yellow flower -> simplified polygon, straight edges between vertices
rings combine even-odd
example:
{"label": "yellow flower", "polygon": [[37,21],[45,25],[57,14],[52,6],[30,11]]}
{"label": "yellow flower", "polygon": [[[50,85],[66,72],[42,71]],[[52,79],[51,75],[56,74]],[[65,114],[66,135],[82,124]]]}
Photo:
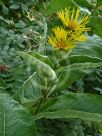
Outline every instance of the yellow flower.
{"label": "yellow flower", "polygon": [[58,49],[64,49],[68,50],[74,48],[75,48],[77,42],[73,39],[74,37],[69,36],[69,34],[66,30],[61,27],[54,27],[56,28],[52,29],[53,35],[50,37],[48,37],[48,42],[54,47]]}
{"label": "yellow flower", "polygon": [[83,32],[89,31],[90,29],[86,27],[87,22],[88,24],[88,20],[89,16],[87,15],[86,15],[82,18],[80,19],[79,17],[80,13],[80,9],[75,10],[74,8],[71,12],[70,9],[69,7],[69,9],[65,8],[65,10],[61,10],[57,13],[59,17],[64,25],[65,26],[66,26],[68,30],[72,30],[73,32],[73,30],[79,33],[80,34]]}
{"label": "yellow flower", "polygon": [[77,34],[73,33],[75,34],[71,33],[73,34],[71,35],[75,41],[80,42],[88,40],[87,39],[87,37],[86,36],[82,34],[79,34],[75,33]]}
{"label": "yellow flower", "polygon": [[48,38],[48,42],[54,47],[58,49],[67,49],[67,50],[75,48],[78,42],[81,41],[85,41],[87,38],[83,33],[90,30],[90,28],[87,28],[86,25],[88,22],[88,17],[90,17],[85,15],[83,18],[79,19],[80,11],[78,8],[77,10],[73,9],[71,12],[69,7],[69,9],[65,8],[65,10],[62,10],[57,13],[59,17],[64,25],[64,27],[55,27],[52,31],[53,34]]}

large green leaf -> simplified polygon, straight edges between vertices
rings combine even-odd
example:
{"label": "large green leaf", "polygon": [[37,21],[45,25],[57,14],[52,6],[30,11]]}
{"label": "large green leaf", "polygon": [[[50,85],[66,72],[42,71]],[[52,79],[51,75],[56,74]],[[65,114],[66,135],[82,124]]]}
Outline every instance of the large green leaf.
{"label": "large green leaf", "polygon": [[70,94],[65,94],[56,98],[48,99],[41,107],[38,114],[34,117],[37,119],[42,118],[52,118],[50,119],[57,118],[78,118],[84,120],[100,122],[102,122],[102,96],[95,95],[91,94],[86,94],[80,93],[82,94],[68,93]]}
{"label": "large green leaf", "polygon": [[34,116],[35,119],[39,119],[43,118],[52,119],[62,118],[75,119],[79,119],[87,121],[97,122],[102,123],[102,115],[100,114],[94,113],[96,114],[84,112],[83,111],[69,110],[57,110],[59,111],[51,112],[47,112],[39,113],[38,115]]}
{"label": "large green leaf", "polygon": [[31,136],[35,136],[36,135],[35,132],[34,121],[33,123],[32,117],[28,111],[22,107],[19,103],[15,101],[8,95],[0,92],[0,136],[29,136],[27,135]]}

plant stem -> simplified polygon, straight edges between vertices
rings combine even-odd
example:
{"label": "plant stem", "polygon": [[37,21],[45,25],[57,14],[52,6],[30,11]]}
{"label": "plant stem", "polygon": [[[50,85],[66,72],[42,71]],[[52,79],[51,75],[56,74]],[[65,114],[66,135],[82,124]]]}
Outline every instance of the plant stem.
{"label": "plant stem", "polygon": [[43,101],[43,99],[42,97],[39,101],[38,105],[34,114],[36,115],[38,112]]}
{"label": "plant stem", "polygon": [[45,78],[45,86],[44,90],[41,90],[43,98],[42,96],[40,99],[38,105],[35,112],[35,116],[37,114],[39,110],[44,99],[46,99],[47,93],[46,95],[47,89],[47,78]]}

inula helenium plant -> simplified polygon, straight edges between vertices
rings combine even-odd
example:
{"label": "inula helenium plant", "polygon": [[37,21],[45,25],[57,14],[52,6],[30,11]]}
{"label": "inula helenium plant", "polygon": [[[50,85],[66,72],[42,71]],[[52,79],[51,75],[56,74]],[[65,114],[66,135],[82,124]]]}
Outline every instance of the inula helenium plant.
{"label": "inula helenium plant", "polygon": [[0,0],[0,136],[102,136],[102,0]]}

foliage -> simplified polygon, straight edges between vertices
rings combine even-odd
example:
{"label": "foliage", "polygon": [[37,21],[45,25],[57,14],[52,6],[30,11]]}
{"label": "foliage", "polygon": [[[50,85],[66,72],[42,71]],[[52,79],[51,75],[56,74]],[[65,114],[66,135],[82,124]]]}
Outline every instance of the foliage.
{"label": "foliage", "polygon": [[[102,100],[101,96],[102,92],[102,46],[102,4],[101,0],[68,0],[28,0],[30,1],[24,0],[20,1],[20,0],[14,1],[16,0],[5,0],[0,2],[0,73],[0,135],[14,136],[46,136],[61,136],[59,135],[68,136],[72,136],[97,135],[95,134],[101,135],[102,131]],[[58,50],[53,49],[47,41],[49,35],[53,26],[62,26],[62,24],[58,17],[57,18],[56,12],[67,7],[67,8],[73,9],[80,8],[82,18],[85,14],[89,15],[89,22],[86,26],[92,30],[84,34],[88,37],[87,41],[82,42],[78,42],[77,47],[72,50],[68,51]]]}

